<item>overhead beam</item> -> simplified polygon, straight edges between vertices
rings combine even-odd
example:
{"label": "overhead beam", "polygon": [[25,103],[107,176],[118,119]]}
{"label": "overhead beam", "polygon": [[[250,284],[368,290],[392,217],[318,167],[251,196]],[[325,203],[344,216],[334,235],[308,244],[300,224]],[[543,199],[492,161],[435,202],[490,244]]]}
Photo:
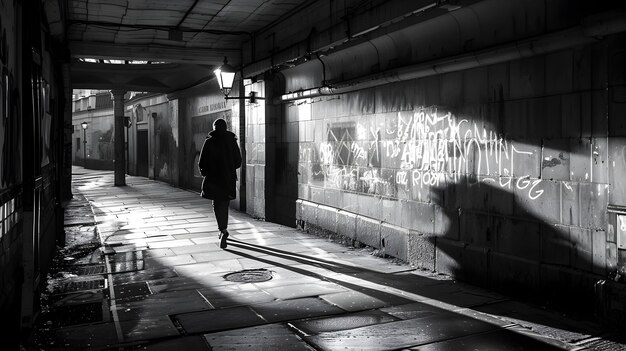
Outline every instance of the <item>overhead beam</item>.
{"label": "overhead beam", "polygon": [[152,45],[140,45],[114,44],[98,42],[90,42],[70,41],[69,45],[71,56],[76,57],[85,57],[99,59],[134,60],[163,61],[177,63],[191,63],[213,65],[221,65],[225,56],[234,65],[240,65],[241,50],[226,48],[212,49],[189,48],[180,46]]}
{"label": "overhead beam", "polygon": [[[204,33],[217,35],[240,36],[246,36],[250,37],[252,33],[245,31],[232,31],[216,29],[180,27],[180,23],[176,26],[151,25],[141,24],[129,24],[112,22],[77,20],[69,20],[69,26],[78,25],[86,26],[105,27],[113,28],[114,30],[118,30],[122,28],[151,30],[162,31],[178,30],[183,32],[194,33]],[[184,17],[182,21],[184,21]]]}
{"label": "overhead beam", "polygon": [[70,67],[72,88],[77,89],[92,89],[138,91],[161,93],[169,93],[188,88],[213,78],[212,66],[207,65],[185,64],[178,63],[174,64],[110,64],[73,62]]}

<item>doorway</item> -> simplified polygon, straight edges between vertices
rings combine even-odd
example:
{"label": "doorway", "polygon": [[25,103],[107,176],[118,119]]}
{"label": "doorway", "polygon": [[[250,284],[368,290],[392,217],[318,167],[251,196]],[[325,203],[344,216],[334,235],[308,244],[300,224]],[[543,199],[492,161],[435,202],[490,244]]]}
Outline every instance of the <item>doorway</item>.
{"label": "doorway", "polygon": [[148,155],[149,155],[148,150],[148,130],[138,130],[137,133],[137,176],[148,177],[148,162],[149,164]]}

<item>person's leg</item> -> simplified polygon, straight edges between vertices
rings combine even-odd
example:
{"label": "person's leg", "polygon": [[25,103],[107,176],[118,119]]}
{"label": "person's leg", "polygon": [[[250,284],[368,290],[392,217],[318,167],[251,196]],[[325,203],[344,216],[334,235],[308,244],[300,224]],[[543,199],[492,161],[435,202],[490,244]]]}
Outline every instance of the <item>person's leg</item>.
{"label": "person's leg", "polygon": [[227,238],[229,234],[227,230],[228,220],[228,216],[229,204],[230,200],[214,200],[213,203],[214,211],[220,233],[219,237],[220,239],[220,247],[224,250],[227,246]]}
{"label": "person's leg", "polygon": [[218,227],[220,231],[226,230],[228,225],[228,214],[229,204],[230,200],[213,200],[213,207],[215,216],[218,223]]}

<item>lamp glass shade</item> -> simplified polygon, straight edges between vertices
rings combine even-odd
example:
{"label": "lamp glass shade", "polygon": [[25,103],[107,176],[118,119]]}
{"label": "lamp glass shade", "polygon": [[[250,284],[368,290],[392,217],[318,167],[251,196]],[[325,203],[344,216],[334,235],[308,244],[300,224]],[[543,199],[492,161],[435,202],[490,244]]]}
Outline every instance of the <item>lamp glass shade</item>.
{"label": "lamp glass shade", "polygon": [[87,129],[88,123],[86,122],[82,122],[81,125],[83,129]]}
{"label": "lamp glass shade", "polygon": [[234,68],[225,62],[223,65],[213,71],[217,79],[220,88],[225,95],[228,95],[232,89],[236,72]]}

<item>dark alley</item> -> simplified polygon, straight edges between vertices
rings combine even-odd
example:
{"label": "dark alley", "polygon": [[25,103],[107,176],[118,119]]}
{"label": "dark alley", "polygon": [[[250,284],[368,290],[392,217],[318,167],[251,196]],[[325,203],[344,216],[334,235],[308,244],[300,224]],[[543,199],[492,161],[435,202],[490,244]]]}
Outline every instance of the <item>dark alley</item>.
{"label": "dark alley", "polygon": [[312,350],[626,350],[626,189],[626,5],[619,1],[543,0],[0,0],[0,303],[2,350],[270,350],[279,349]]}

